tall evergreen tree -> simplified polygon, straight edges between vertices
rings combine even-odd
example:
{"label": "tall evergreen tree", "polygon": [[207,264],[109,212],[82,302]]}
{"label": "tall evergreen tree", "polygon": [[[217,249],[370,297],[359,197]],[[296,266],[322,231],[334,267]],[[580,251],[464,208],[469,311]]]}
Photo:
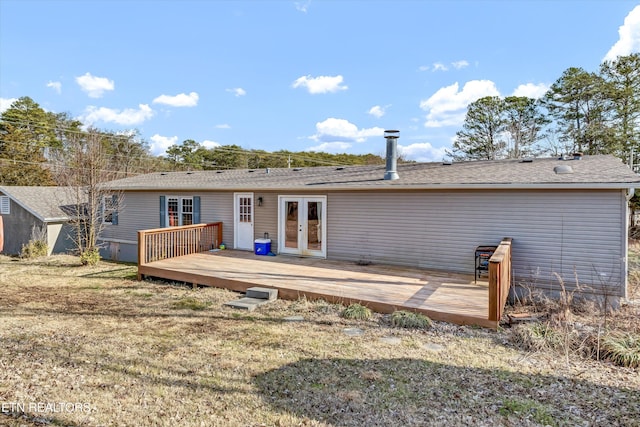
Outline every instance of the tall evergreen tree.
{"label": "tall evergreen tree", "polygon": [[495,160],[503,157],[506,145],[501,136],[506,129],[506,122],[503,117],[504,105],[501,99],[495,95],[478,99],[469,105],[462,130],[456,133],[456,139],[453,145],[453,150],[447,153],[455,160]]}
{"label": "tall evergreen tree", "polygon": [[53,185],[54,181],[50,170],[45,163],[45,154],[49,147],[59,147],[61,143],[56,134],[58,116],[52,113],[45,112],[38,104],[28,97],[22,97],[15,101],[0,117],[0,184],[7,185]]}
{"label": "tall evergreen tree", "polygon": [[613,151],[610,126],[607,120],[611,105],[605,94],[605,81],[596,74],[587,72],[580,68],[573,67],[564,71],[563,75],[554,83],[544,97],[544,104],[553,118],[563,142],[571,142],[574,150],[588,154],[609,153]]}
{"label": "tall evergreen tree", "polygon": [[607,84],[606,93],[613,105],[612,111],[613,135],[615,142],[616,154],[626,162],[631,154],[640,155],[640,54],[636,53],[626,56],[619,57],[614,61],[606,61],[601,65],[600,72]]}

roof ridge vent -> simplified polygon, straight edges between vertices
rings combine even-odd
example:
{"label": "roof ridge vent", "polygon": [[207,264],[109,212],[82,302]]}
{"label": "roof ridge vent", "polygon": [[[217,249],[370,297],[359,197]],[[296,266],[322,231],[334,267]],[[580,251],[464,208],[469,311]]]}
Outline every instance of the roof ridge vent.
{"label": "roof ridge vent", "polygon": [[534,159],[531,157],[526,157],[521,159],[521,163],[532,163]]}

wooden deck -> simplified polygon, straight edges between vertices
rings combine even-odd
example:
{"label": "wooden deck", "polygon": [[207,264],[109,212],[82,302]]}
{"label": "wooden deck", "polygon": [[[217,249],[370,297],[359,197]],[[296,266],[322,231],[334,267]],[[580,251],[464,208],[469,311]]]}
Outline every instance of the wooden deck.
{"label": "wooden deck", "polygon": [[402,309],[424,313],[432,319],[461,324],[469,324],[492,328],[498,327],[498,320],[489,320],[489,296],[488,279],[483,278],[474,284],[474,275],[445,273],[413,268],[382,265],[359,266],[354,263],[318,259],[281,256],[257,256],[250,252],[230,250],[196,253],[147,263],[138,267],[140,275],[156,277],[177,281],[224,288],[242,292],[253,285],[278,289],[279,297],[286,299],[297,299],[304,296],[310,299],[320,299],[343,304],[360,303],[378,312],[387,313]]}

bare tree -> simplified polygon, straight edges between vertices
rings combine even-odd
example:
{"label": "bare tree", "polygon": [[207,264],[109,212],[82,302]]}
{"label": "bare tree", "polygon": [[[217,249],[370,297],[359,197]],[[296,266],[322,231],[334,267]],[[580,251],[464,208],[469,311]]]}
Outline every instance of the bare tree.
{"label": "bare tree", "polygon": [[99,260],[99,238],[107,225],[117,223],[117,215],[121,207],[121,195],[110,190],[104,183],[118,178],[119,171],[110,170],[110,161],[108,150],[110,145],[109,134],[102,133],[95,129],[90,129],[85,132],[74,132],[66,136],[64,143],[64,149],[57,152],[56,159],[58,164],[56,168],[58,182],[68,187],[74,201],[74,206],[67,206],[68,213],[72,220],[74,231],[73,239],[83,264],[96,264]]}

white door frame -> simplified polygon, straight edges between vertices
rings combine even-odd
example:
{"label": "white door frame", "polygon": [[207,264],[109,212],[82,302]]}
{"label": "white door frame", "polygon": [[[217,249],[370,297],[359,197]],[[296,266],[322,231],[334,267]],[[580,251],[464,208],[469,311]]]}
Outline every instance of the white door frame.
{"label": "white door frame", "polygon": [[[309,195],[278,195],[278,252],[284,254],[289,254],[303,256],[326,258],[326,248],[327,196]],[[321,211],[317,213],[321,221],[318,225],[320,228],[321,250],[309,249],[309,234],[308,211],[308,206],[307,202],[315,202],[321,202]],[[297,248],[292,248],[286,247],[286,223],[287,217],[286,202],[298,202],[298,220],[297,227],[298,237]]]}
{"label": "white door frame", "polygon": [[[253,251],[254,239],[255,207],[253,192],[244,192],[240,193],[234,193],[234,249],[247,250]],[[240,206],[239,206],[241,198],[250,198],[250,204],[244,209],[248,208],[248,212],[240,212]],[[245,220],[247,219],[250,221],[241,221],[241,215]]]}

